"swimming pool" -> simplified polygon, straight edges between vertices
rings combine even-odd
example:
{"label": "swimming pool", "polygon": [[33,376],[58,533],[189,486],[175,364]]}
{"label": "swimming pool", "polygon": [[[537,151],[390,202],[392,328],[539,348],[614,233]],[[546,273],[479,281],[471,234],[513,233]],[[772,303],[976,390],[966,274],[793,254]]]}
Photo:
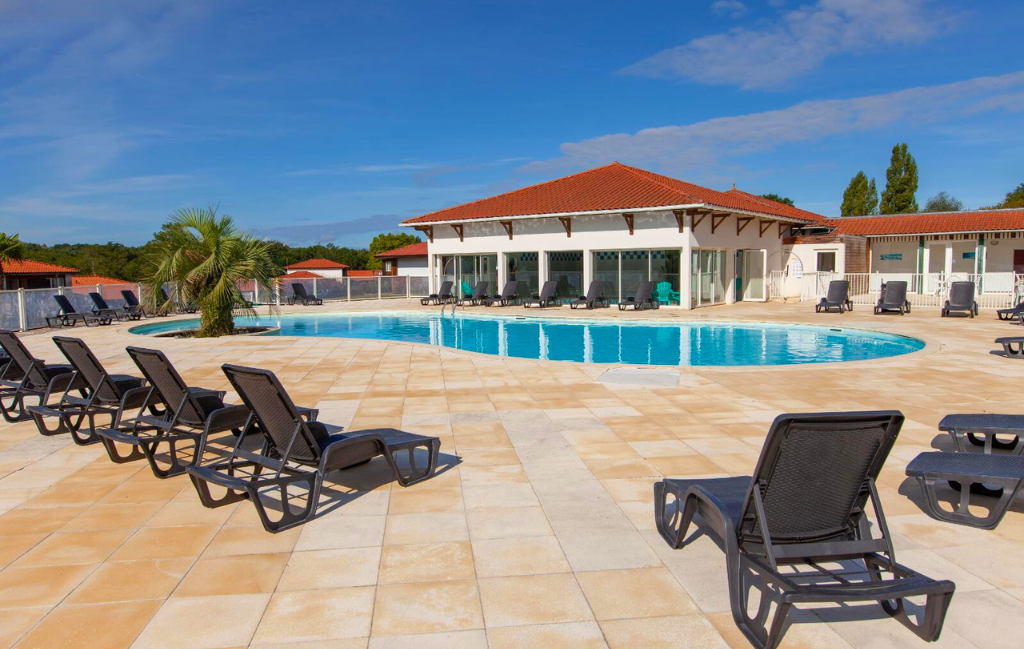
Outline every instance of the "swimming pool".
{"label": "swimming pool", "polygon": [[[617,363],[634,365],[709,366],[785,365],[862,360],[896,356],[923,349],[924,343],[918,339],[863,330],[808,326],[749,323],[666,323],[647,321],[624,322],[592,320],[399,313],[326,314],[294,314],[235,319],[237,324],[280,327],[267,335],[339,337],[412,342],[501,356],[594,363]],[[132,327],[133,334],[157,334],[198,327],[196,318]]]}

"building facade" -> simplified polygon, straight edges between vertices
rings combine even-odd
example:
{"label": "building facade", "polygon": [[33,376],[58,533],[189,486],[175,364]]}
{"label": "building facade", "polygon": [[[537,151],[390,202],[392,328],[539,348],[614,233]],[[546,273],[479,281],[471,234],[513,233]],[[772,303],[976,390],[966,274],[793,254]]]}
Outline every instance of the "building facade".
{"label": "building facade", "polygon": [[297,272],[304,271],[312,273],[321,278],[339,279],[348,275],[348,265],[321,258],[316,258],[299,262],[285,266],[286,276]]}
{"label": "building facade", "polygon": [[428,251],[428,242],[420,242],[374,255],[378,259],[382,261],[381,274],[385,276],[425,277],[429,276]]}

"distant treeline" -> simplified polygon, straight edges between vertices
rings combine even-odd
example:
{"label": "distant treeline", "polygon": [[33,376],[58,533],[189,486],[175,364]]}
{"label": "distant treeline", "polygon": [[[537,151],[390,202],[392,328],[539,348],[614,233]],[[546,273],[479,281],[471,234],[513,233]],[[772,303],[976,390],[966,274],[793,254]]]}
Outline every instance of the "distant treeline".
{"label": "distant treeline", "polygon": [[[149,271],[146,260],[148,244],[141,246],[129,246],[112,242],[104,244],[58,244],[50,246],[26,242],[22,244],[22,258],[77,268],[83,274],[105,276],[135,282],[143,280]],[[323,258],[345,264],[354,269],[366,269],[372,259],[368,250],[335,246],[331,244],[302,247],[293,247],[272,240],[270,247],[272,258],[281,267],[310,258]]]}

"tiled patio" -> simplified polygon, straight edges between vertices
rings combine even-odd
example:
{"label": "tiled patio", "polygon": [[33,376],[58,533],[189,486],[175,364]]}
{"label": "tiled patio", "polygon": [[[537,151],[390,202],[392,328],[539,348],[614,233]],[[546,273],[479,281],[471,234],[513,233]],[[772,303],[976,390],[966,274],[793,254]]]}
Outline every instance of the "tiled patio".
{"label": "tiled patio", "polygon": [[[875,606],[824,609],[802,615],[785,636],[784,647],[1019,647],[1024,633],[1024,508],[1018,503],[994,532],[934,522],[915,503],[917,487],[904,479],[904,465],[920,451],[951,446],[936,424],[948,412],[1020,412],[1024,363],[993,355],[993,338],[1019,330],[986,313],[976,320],[940,319],[935,308],[905,316],[815,315],[807,304],[750,305],[633,315],[605,309],[588,315],[601,318],[748,319],[857,326],[921,336],[929,343],[923,352],[885,361],[767,369],[684,369],[678,387],[636,388],[596,383],[605,366],[507,359],[405,344],[339,339],[260,337],[196,341],[137,338],[120,326],[76,328],[110,370],[137,373],[122,349],[130,343],[162,347],[191,384],[228,389],[219,365],[227,361],[275,370],[298,404],[320,407],[320,420],[354,430],[386,426],[441,437],[445,472],[407,490],[393,484],[381,460],[341,475],[323,515],[305,526],[275,535],[264,532],[250,503],[205,510],[186,477],[158,481],[143,463],[111,464],[100,446],[75,447],[66,436],[41,437],[31,422],[0,426],[0,647],[296,647],[349,648],[748,647],[729,614],[723,555],[706,536],[681,551],[670,550],[654,530],[651,485],[662,476],[715,476],[750,473],[770,421],[781,412],[898,408],[909,418],[881,479],[880,490],[901,563],[958,584],[940,643],[927,646]],[[45,331],[23,337],[36,355],[56,362],[62,359]],[[420,308],[393,302],[382,308]]]}

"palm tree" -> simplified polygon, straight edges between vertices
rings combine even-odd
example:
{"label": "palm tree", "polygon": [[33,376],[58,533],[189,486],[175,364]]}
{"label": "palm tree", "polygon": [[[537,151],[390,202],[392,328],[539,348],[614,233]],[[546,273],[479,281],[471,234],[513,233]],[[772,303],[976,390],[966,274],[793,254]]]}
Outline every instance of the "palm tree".
{"label": "palm tree", "polygon": [[[149,260],[152,270],[147,280],[151,302],[165,283],[173,283],[175,287],[170,298],[185,303],[194,302],[200,309],[201,325],[197,337],[214,337],[233,333],[233,311],[256,315],[254,309],[243,297],[236,284],[241,280],[251,280],[270,293],[280,272],[270,257],[267,244],[237,230],[229,216],[217,216],[215,205],[205,209],[189,208],[176,211],[155,238]],[[170,304],[162,304],[160,308],[168,308]]]}
{"label": "palm tree", "polygon": [[22,254],[21,243],[17,234],[9,235],[0,231],[0,288],[6,288],[6,284],[4,280],[4,273],[2,264],[9,261],[22,258]]}

